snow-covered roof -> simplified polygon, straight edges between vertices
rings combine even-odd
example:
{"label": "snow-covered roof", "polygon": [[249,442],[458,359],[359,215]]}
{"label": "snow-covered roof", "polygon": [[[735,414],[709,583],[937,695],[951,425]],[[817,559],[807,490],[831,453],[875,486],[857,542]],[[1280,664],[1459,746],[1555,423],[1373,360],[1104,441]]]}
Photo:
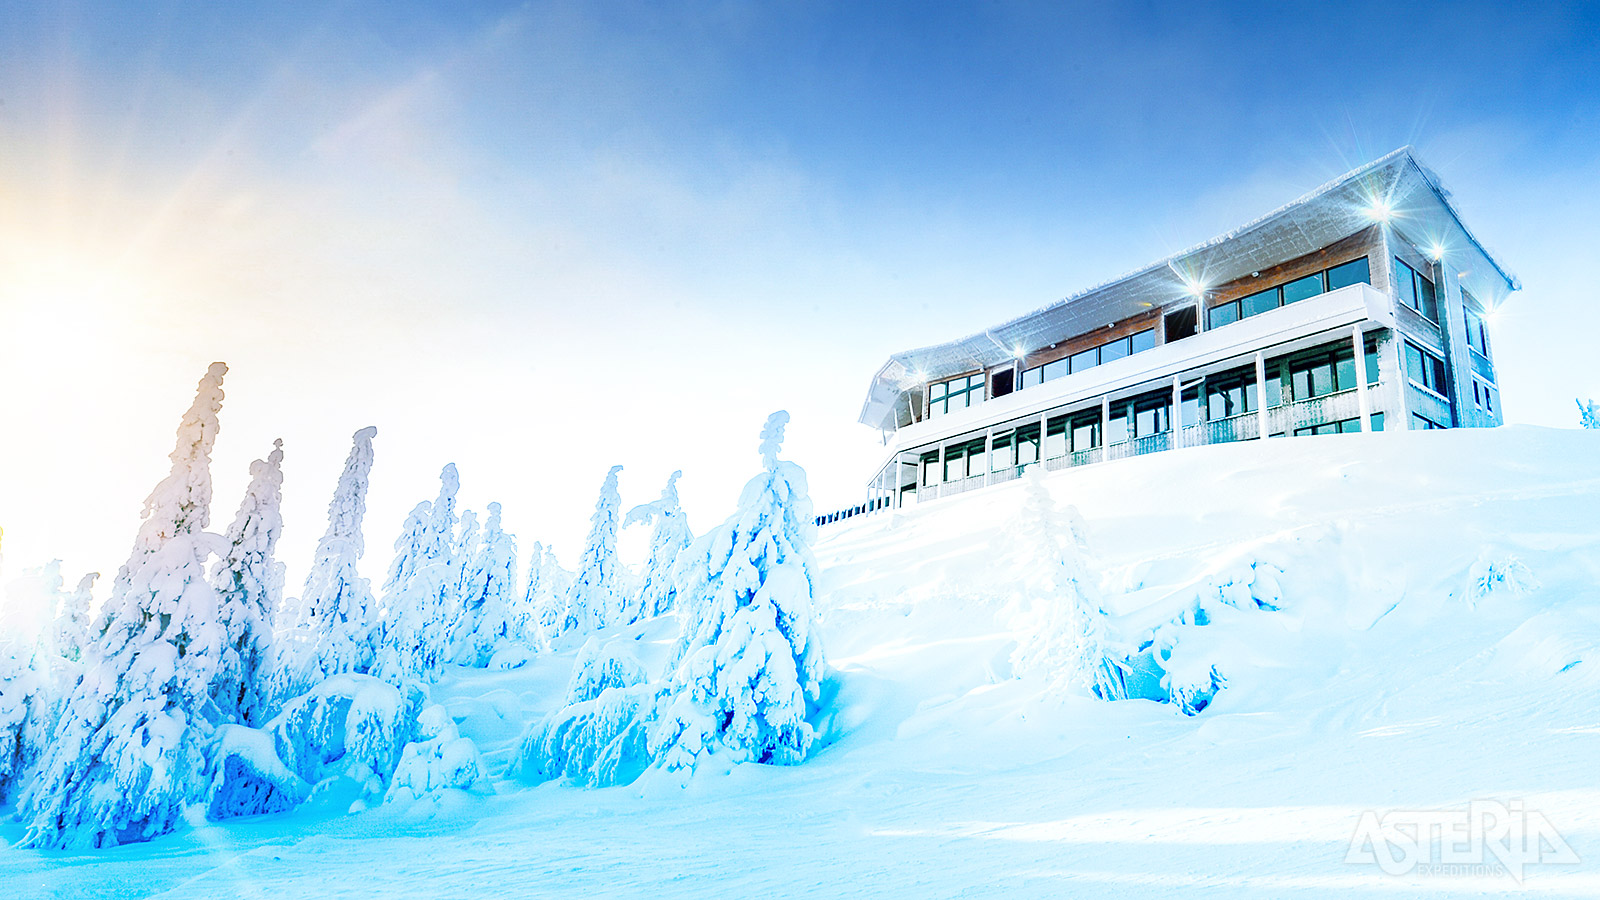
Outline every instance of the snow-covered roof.
{"label": "snow-covered roof", "polygon": [[1479,298],[1494,303],[1521,286],[1466,227],[1437,176],[1418,161],[1409,145],[1356,169],[1235,230],[1011,320],[957,340],[893,354],[875,376],[861,411],[860,422],[875,427],[892,427],[903,391],[920,384],[1004,363],[1020,351],[1030,352],[1182,298],[1191,284],[1216,285],[1312,252],[1374,224],[1374,209],[1388,208],[1390,228],[1419,248],[1446,247],[1462,282]]}

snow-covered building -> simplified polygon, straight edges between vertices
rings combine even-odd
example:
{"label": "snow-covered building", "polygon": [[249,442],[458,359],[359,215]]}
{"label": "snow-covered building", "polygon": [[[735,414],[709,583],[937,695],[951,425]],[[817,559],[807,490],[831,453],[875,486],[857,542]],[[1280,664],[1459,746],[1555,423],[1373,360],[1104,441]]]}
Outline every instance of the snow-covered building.
{"label": "snow-covered building", "polygon": [[1486,319],[1520,284],[1467,229],[1436,176],[1404,147],[1226,235],[977,334],[891,356],[872,381],[859,421],[882,431],[890,453],[869,484],[873,498],[863,509],[935,498],[1015,478],[1035,462],[1053,469],[1189,446],[1275,437],[1403,428],[1491,427],[1504,421]]}

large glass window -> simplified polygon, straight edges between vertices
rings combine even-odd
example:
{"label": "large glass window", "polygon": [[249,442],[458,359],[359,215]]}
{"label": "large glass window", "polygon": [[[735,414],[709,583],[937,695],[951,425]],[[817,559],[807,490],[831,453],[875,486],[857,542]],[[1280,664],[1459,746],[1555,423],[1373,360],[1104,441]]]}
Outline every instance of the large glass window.
{"label": "large glass window", "polygon": [[1319,273],[1301,278],[1284,285],[1282,289],[1283,293],[1283,301],[1285,305],[1291,304],[1317,295],[1323,292],[1323,273]]}
{"label": "large glass window", "polygon": [[1099,364],[1099,348],[1097,347],[1074,354],[1070,358],[1070,369],[1073,373],[1084,371]]}
{"label": "large glass window", "polygon": [[1037,423],[1016,428],[1017,451],[1016,460],[1017,465],[1027,465],[1039,461],[1039,455],[1040,427]]}
{"label": "large glass window", "polygon": [[[1325,351],[1291,360],[1288,366],[1291,397],[1294,401],[1302,401],[1357,387],[1357,369],[1352,349],[1347,346],[1342,346],[1330,351]],[[1370,370],[1362,374],[1373,374]]]}
{"label": "large glass window", "polygon": [[975,405],[983,400],[985,379],[982,373],[932,384],[929,390],[929,418],[939,416]]}
{"label": "large glass window", "polygon": [[939,451],[930,451],[921,454],[922,486],[932,486],[939,483]]}
{"label": "large glass window", "polygon": [[1130,352],[1135,354],[1152,349],[1156,346],[1155,337],[1155,331],[1153,328],[1138,332],[1130,336]]}
{"label": "large glass window", "polygon": [[1333,267],[1327,270],[1327,287],[1330,291],[1358,283],[1365,283],[1370,284],[1370,273],[1368,259],[1364,256],[1356,260]]}
{"label": "large glass window", "polygon": [[1170,430],[1170,399],[1157,397],[1155,398],[1142,398],[1134,403],[1134,437],[1144,437]]}
{"label": "large glass window", "polygon": [[1408,341],[1404,350],[1407,377],[1414,383],[1441,396],[1448,396],[1447,370],[1445,364],[1440,358]]}
{"label": "large glass window", "polygon": [[1129,343],[1127,339],[1120,339],[1100,346],[1100,363],[1104,364],[1129,356]]}
{"label": "large glass window", "polygon": [[1125,442],[1133,436],[1132,427],[1132,400],[1118,400],[1110,403],[1109,408],[1110,417],[1106,427],[1106,443],[1110,445]]}
{"label": "large glass window", "polygon": [[1156,347],[1154,329],[1147,329],[1136,333],[1024,371],[1021,384],[1024,389],[1072,373],[1076,373]]}
{"label": "large glass window", "polygon": [[1473,301],[1470,294],[1463,291],[1463,301],[1469,305],[1465,312],[1465,323],[1468,342],[1470,348],[1486,358],[1488,357],[1487,333],[1486,324],[1483,318],[1473,311],[1470,305]]}
{"label": "large glass window", "polygon": [[993,450],[991,456],[991,468],[995,473],[1016,465],[1015,436],[1013,432],[1008,431],[1003,433],[996,434],[993,441]]}
{"label": "large glass window", "polygon": [[1279,288],[1274,288],[1256,293],[1243,298],[1240,303],[1242,317],[1250,317],[1276,308],[1280,305],[1279,296]]}
{"label": "large glass window", "polygon": [[1081,414],[1073,418],[1071,425],[1072,444],[1071,448],[1074,453],[1096,448],[1099,444],[1100,425],[1098,411],[1088,414]]}
{"label": "large glass window", "polygon": [[1240,304],[1236,301],[1227,303],[1207,309],[1207,330],[1218,328],[1239,320]]}
{"label": "large glass window", "polygon": [[1238,372],[1207,379],[1207,421],[1214,421],[1254,411],[1257,407],[1254,373],[1252,369],[1248,373]]}
{"label": "large glass window", "polygon": [[1059,416],[1048,420],[1046,429],[1045,452],[1045,458],[1057,458],[1065,455],[1068,451],[1067,416]]}
{"label": "large glass window", "polygon": [[1438,322],[1438,314],[1435,287],[1432,281],[1397,257],[1395,261],[1395,278],[1397,295],[1402,303],[1420,313],[1433,322]]}

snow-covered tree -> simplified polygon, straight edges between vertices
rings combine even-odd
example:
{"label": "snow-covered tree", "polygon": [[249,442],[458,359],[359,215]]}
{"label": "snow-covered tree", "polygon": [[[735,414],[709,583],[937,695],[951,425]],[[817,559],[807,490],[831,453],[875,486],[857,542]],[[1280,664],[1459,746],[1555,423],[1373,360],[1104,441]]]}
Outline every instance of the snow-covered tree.
{"label": "snow-covered tree", "polygon": [[1004,542],[1008,549],[999,556],[1002,574],[996,580],[1009,587],[1020,639],[1012,660],[1020,672],[1042,675],[1054,689],[1089,694],[1107,700],[1127,698],[1120,658],[1110,639],[1106,616],[1085,559],[1085,542],[1075,509],[1059,509],[1045,486],[1042,471],[1037,468],[1028,476],[1024,506]]}
{"label": "snow-covered tree", "polygon": [[217,432],[225,365],[215,362],[200,382],[196,399],[179,426],[170,474],[151,492],[130,559],[120,570],[98,622],[93,660],[66,700],[53,741],[22,800],[29,826],[22,843],[33,848],[99,847],[144,840],[173,830],[186,807],[204,792],[204,750],[220,717],[209,693],[226,639],[218,614],[218,595],[207,579],[206,562],[222,540],[206,532],[211,497],[210,456]]}
{"label": "snow-covered tree", "polygon": [[265,720],[272,698],[274,616],[282,600],[284,565],[273,556],[283,526],[281,514],[283,441],[279,438],[266,459],[251,463],[251,478],[235,519],[225,534],[226,548],[213,569],[212,580],[220,597],[220,617],[226,641],[211,690],[212,699],[226,720],[252,725]]}
{"label": "snow-covered tree", "polygon": [[635,507],[626,516],[623,527],[636,523],[653,524],[649,554],[636,598],[629,611],[628,622],[667,614],[674,608],[677,591],[674,570],[678,556],[693,542],[693,536],[680,506],[676,484],[683,472],[674,471],[657,501]]}
{"label": "snow-covered tree", "polygon": [[83,575],[73,592],[62,592],[56,609],[55,624],[55,641],[56,651],[62,658],[75,662],[82,662],[89,646],[90,634],[90,618],[93,585],[99,577],[99,572],[91,572]]}
{"label": "snow-covered tree", "polygon": [[618,489],[618,476],[622,466],[612,466],[604,480],[591,520],[591,527],[578,572],[566,594],[564,614],[557,630],[559,634],[588,634],[614,623],[621,605],[619,593],[619,561],[616,553],[621,501]]}
{"label": "snow-covered tree", "polygon": [[559,634],[561,625],[564,620],[566,597],[572,582],[572,575],[561,566],[553,548],[536,542],[529,560],[529,576],[519,614],[521,631],[525,643],[537,648],[547,648],[551,640]]}
{"label": "snow-covered tree", "polygon": [[287,681],[277,692],[280,698],[298,695],[313,684],[333,675],[349,672],[365,673],[371,668],[374,652],[374,630],[379,626],[377,605],[368,580],[360,575],[357,565],[364,552],[363,525],[376,429],[370,425],[355,432],[351,448],[328,508],[328,529],[318,543],[300,600],[300,622],[293,635],[294,652],[283,654],[279,671]]}
{"label": "snow-covered tree", "polygon": [[656,766],[668,771],[687,772],[708,754],[721,755],[726,761],[792,764],[803,761],[815,736],[810,720],[819,701],[825,660],[818,638],[814,603],[817,569],[811,548],[815,528],[805,473],[798,465],[777,458],[789,416],[781,410],[769,417],[761,435],[762,472],[745,485],[735,514],[683,554],[679,568],[681,633],[674,650],[669,695],[650,733],[650,752]]}
{"label": "snow-covered tree", "polygon": [[372,673],[396,685],[415,679],[434,680],[447,656],[452,629],[460,613],[460,575],[456,557],[455,504],[460,481],[454,464],[447,464],[441,472],[441,489],[436,501],[419,503],[408,517],[395,544],[396,555],[390,567],[384,595],[384,632],[373,665]]}
{"label": "snow-covered tree", "polygon": [[462,566],[462,613],[457,633],[455,658],[458,663],[479,667],[487,666],[500,643],[521,638],[516,616],[517,553],[514,536],[503,531],[501,522],[502,506],[491,501],[481,540],[473,550],[470,561]]}
{"label": "snow-covered tree", "polygon": [[1600,404],[1592,399],[1586,403],[1581,400],[1576,401],[1580,411],[1580,425],[1586,429],[1600,429]]}
{"label": "snow-covered tree", "polygon": [[0,805],[7,804],[42,754],[49,739],[51,702],[49,677],[41,659],[42,650],[13,634],[0,634]]}

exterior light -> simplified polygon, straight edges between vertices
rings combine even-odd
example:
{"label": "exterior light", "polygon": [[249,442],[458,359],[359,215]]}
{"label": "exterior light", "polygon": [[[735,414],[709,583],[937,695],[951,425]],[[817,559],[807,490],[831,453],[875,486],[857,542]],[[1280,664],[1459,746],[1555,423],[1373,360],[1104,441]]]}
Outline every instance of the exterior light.
{"label": "exterior light", "polygon": [[1393,210],[1387,201],[1379,200],[1374,202],[1366,211],[1366,215],[1375,222],[1386,223],[1392,219],[1394,214]]}
{"label": "exterior light", "polygon": [[1442,259],[1445,251],[1442,245],[1434,244],[1430,249],[1431,256],[1434,261],[1438,261]]}
{"label": "exterior light", "polygon": [[1018,360],[1023,360],[1026,356],[1028,352],[1019,346],[1012,349],[1013,357]]}
{"label": "exterior light", "polygon": [[1205,286],[1197,281],[1186,281],[1185,290],[1188,295],[1195,298],[1200,298],[1205,294],[1206,290]]}

